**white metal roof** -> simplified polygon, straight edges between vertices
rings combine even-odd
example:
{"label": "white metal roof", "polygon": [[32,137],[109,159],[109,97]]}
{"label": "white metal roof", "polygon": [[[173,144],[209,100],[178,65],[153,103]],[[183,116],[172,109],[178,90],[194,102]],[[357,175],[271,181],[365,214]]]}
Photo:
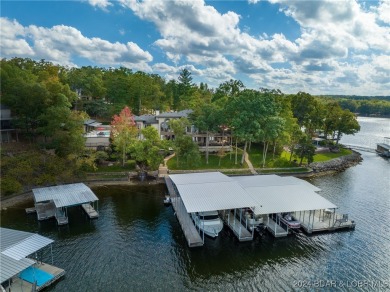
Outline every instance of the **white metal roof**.
{"label": "white metal roof", "polygon": [[295,211],[316,210],[330,208],[336,208],[338,207],[315,192],[320,190],[320,189],[305,181],[294,177],[282,177],[275,175],[265,175],[263,176],[254,176],[234,177],[233,179],[240,183],[243,187],[252,197],[256,201],[255,212],[257,214],[268,214]]}
{"label": "white metal roof", "polygon": [[316,210],[330,208],[338,208],[335,205],[316,193],[320,189],[304,180],[293,177],[282,177],[274,175],[240,176],[234,177],[230,177],[218,172],[211,172],[207,173],[200,173],[180,174],[170,175],[170,177],[175,184],[179,192],[188,213],[240,208],[247,207],[254,207],[255,214],[268,214],[295,211]]}
{"label": "white metal roof", "polygon": [[170,175],[170,177],[177,188],[188,213],[201,212],[248,207],[253,207],[257,204],[240,185],[235,181],[219,172],[211,172],[209,173],[195,173]]}
{"label": "white metal roof", "polygon": [[53,242],[51,239],[32,233],[4,228],[0,228],[0,248],[1,252],[0,254],[1,258],[0,271],[0,283],[5,281],[24,270],[26,268],[34,264],[34,261],[25,257],[37,251]]}
{"label": "white metal roof", "polygon": [[15,244],[1,252],[3,254],[12,258],[16,260],[19,260],[23,258],[52,243],[54,241],[50,239],[36,234],[32,234],[32,235],[22,241],[19,242]]}
{"label": "white metal roof", "polygon": [[301,186],[295,185],[291,185],[286,188],[282,186],[258,187],[254,187],[246,188],[246,190],[253,198],[257,203],[254,210],[256,214],[267,214],[297,211],[328,209],[336,208],[338,207],[318,194],[308,189],[304,190]]}
{"label": "white metal roof", "polygon": [[0,267],[0,283],[4,282],[13,277],[21,272],[25,269],[33,265],[34,261],[30,259],[26,258],[24,258],[20,260],[16,260],[2,254],[0,254],[0,258],[1,262]]}
{"label": "white metal roof", "polygon": [[176,185],[183,184],[197,184],[208,183],[229,182],[233,182],[232,178],[229,177],[219,172],[207,172],[203,173],[197,173],[177,174],[173,174],[169,176]]}
{"label": "white metal roof", "polygon": [[79,205],[85,203],[97,201],[98,199],[89,187],[82,183],[72,184],[64,185],[33,189],[34,199],[36,203],[53,200],[57,208],[75,205]]}
{"label": "white metal roof", "polygon": [[304,180],[291,176],[287,176],[283,177],[276,175],[257,175],[255,176],[242,176],[232,177],[232,179],[239,182],[244,188],[249,187],[273,186],[279,186],[298,185],[305,186],[309,188],[314,191],[321,191],[321,189],[315,186]]}

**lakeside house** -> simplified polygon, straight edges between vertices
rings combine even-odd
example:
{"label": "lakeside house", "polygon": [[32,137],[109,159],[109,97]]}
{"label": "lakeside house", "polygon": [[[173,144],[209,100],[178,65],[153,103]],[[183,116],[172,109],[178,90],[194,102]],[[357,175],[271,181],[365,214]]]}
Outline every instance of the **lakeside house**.
{"label": "lakeside house", "polygon": [[[189,118],[189,117],[193,110],[188,110],[163,112],[156,111],[155,114],[146,114],[134,117],[134,120],[139,131],[138,138],[142,140],[144,138],[141,132],[145,127],[153,127],[156,129],[161,140],[174,140],[174,134],[169,125],[170,120],[177,120],[181,118]],[[89,119],[84,122],[84,135],[86,138],[85,147],[101,150],[108,148],[110,144],[110,125],[104,125],[92,119]],[[217,152],[223,146],[225,150],[230,151],[232,142],[230,129],[221,127],[219,131],[209,133],[209,152]],[[207,134],[198,130],[193,124],[185,128],[186,135],[190,136],[194,142],[198,144],[200,151],[206,151],[206,147]]]}
{"label": "lakeside house", "polygon": [[[137,124],[137,127],[140,131],[145,128],[151,126],[155,128],[158,132],[159,136],[162,140],[170,140],[174,139],[174,134],[169,125],[170,120],[177,120],[181,118],[189,118],[193,111],[188,109],[186,110],[178,111],[162,112],[156,111],[155,115],[149,114],[134,117]],[[228,150],[231,146],[232,141],[231,138],[231,133],[229,129],[221,127],[219,131],[215,132],[209,133],[209,152],[217,152],[223,145]],[[185,128],[186,135],[191,136],[193,141],[198,144],[200,151],[205,151],[206,142],[207,138],[207,134],[198,130],[193,124]],[[142,134],[139,134],[139,138],[143,140]]]}

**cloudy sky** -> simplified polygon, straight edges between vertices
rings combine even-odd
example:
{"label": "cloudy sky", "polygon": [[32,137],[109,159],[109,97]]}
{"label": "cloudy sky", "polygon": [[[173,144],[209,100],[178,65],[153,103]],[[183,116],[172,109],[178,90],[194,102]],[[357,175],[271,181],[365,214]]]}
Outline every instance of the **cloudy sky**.
{"label": "cloudy sky", "polygon": [[213,88],[230,79],[241,79],[248,88],[278,88],[287,94],[302,91],[319,94],[390,95],[390,0],[370,1],[280,0],[214,1],[192,0],[115,0],[51,1],[5,1],[1,3],[0,46],[1,58],[26,57],[38,60],[42,59],[69,66],[126,67],[151,73],[156,73],[168,79],[177,79],[179,70],[186,68],[191,71],[195,82],[206,82]]}

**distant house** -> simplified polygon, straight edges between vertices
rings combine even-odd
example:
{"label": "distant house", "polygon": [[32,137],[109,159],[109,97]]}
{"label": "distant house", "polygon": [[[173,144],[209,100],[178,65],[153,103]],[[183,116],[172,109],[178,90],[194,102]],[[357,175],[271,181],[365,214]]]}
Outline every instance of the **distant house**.
{"label": "distant house", "polygon": [[103,150],[109,147],[110,143],[109,139],[110,137],[110,128],[112,128],[108,125],[102,125],[102,123],[96,121],[91,119],[87,119],[89,120],[84,121],[84,137],[86,138],[85,147],[90,148],[98,150]]}
{"label": "distant house", "polygon": [[[161,112],[158,111],[154,114],[147,114],[138,116],[134,116],[134,120],[139,131],[138,138],[142,140],[144,138],[141,132],[144,129],[148,127],[153,127],[156,129],[161,140],[174,140],[174,134],[169,125],[170,121],[182,118],[189,118],[189,115],[194,111],[190,110],[184,110],[180,111]],[[86,146],[90,148],[101,149],[109,146],[110,126],[106,126],[93,120],[88,120],[84,122],[85,133],[85,137],[87,137]],[[224,145],[225,150],[229,150],[231,146],[231,136],[229,128],[222,128],[218,131],[213,133],[209,133],[209,151],[216,152]],[[205,151],[206,141],[207,137],[206,133],[201,132],[193,125],[191,125],[186,128],[186,135],[191,136],[193,141],[199,145],[201,151]]]}
{"label": "distant house", "polygon": [[13,126],[12,122],[13,118],[12,119],[11,111],[8,107],[4,105],[0,105],[1,113],[0,117],[1,125],[0,129],[1,135],[1,143],[8,143],[14,141],[18,141],[18,135],[16,130]]}
{"label": "distant house", "polygon": [[[159,121],[160,130],[160,134],[162,138],[169,139],[173,137],[173,133],[169,127],[169,120],[183,118],[189,118],[189,115],[194,111],[190,110],[184,110],[177,112],[171,112],[163,113],[157,116],[157,118]],[[209,133],[209,151],[214,152],[218,151],[223,145],[226,151],[231,144],[231,138],[230,129],[221,127],[219,131]],[[207,137],[206,133],[198,130],[195,125],[191,125],[186,128],[186,134],[192,137],[192,140],[198,144],[200,151],[205,151]]]}
{"label": "distant house", "polygon": [[[175,111],[169,112],[165,112],[156,115],[156,118],[158,122],[159,134],[161,138],[162,139],[166,139],[171,140],[174,136],[173,131],[171,130],[169,126],[169,122],[170,120],[174,120],[182,118],[188,118],[190,113],[192,113],[192,110],[181,110],[183,111],[173,112]],[[192,127],[187,127],[186,132],[188,134],[190,134],[195,131],[195,126],[190,126]]]}
{"label": "distant house", "polygon": [[154,127],[158,132],[159,130],[158,121],[156,117],[156,115],[146,114],[145,115],[137,116],[135,116],[134,120],[135,120],[137,127],[139,131],[138,137],[142,140],[144,138],[141,132],[142,130],[143,129],[150,126]]}
{"label": "distant house", "polygon": [[103,124],[92,119],[89,119],[84,121],[84,132],[87,133],[93,131],[94,131]]}

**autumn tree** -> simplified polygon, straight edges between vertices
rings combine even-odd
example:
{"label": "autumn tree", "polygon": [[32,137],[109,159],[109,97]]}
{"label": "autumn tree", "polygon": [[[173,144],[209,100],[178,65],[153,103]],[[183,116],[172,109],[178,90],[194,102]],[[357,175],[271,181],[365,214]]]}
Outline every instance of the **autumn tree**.
{"label": "autumn tree", "polygon": [[124,166],[126,159],[126,154],[130,147],[132,142],[136,139],[137,131],[136,123],[135,123],[133,114],[130,109],[126,105],[122,110],[119,115],[114,115],[111,122],[111,139],[114,146],[117,150],[122,153],[122,166]]}

